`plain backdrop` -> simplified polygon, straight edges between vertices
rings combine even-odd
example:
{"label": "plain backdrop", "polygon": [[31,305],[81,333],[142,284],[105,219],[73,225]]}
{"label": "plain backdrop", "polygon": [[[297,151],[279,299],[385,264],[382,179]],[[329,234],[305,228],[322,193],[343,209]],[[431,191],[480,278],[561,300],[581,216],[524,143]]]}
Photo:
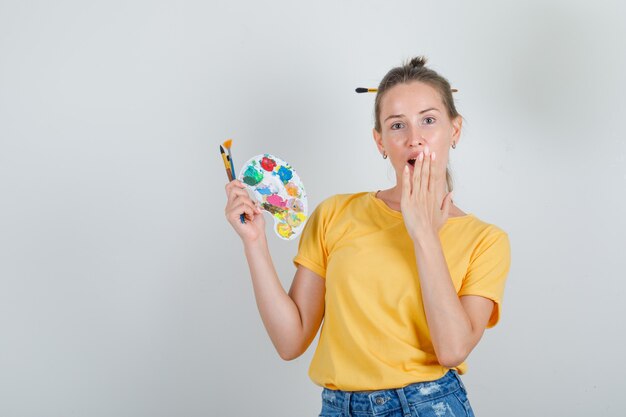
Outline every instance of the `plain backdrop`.
{"label": "plain backdrop", "polygon": [[[316,416],[321,408],[320,389],[306,375],[317,340],[301,358],[285,363],[275,352],[258,314],[241,242],[224,218],[226,178],[217,145],[231,137],[236,167],[255,154],[271,152],[292,163],[306,185],[311,209],[331,194],[382,189],[394,185],[393,171],[377,152],[372,137],[374,95],[355,95],[354,87],[376,87],[385,72],[412,56],[421,55],[454,86],[457,108],[465,119],[461,141],[450,157],[458,207],[506,230],[511,240],[512,262],[499,325],[488,331],[469,358],[465,382],[477,416],[623,416],[625,322],[626,144],[623,124],[626,117],[626,7],[619,1],[285,1],[0,1],[0,416]],[[291,285],[297,241],[285,242],[269,234],[274,262],[286,289]]]}

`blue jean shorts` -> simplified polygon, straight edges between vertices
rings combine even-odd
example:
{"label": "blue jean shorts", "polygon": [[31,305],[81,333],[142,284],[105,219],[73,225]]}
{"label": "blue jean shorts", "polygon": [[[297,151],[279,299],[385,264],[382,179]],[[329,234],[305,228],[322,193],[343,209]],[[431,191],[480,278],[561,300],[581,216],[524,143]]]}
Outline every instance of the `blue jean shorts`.
{"label": "blue jean shorts", "polygon": [[466,390],[459,376],[455,370],[449,370],[444,376],[437,380],[411,384],[403,388],[372,391],[343,391],[324,388],[322,392],[322,410],[318,417],[364,417],[368,416],[389,417],[475,417],[468,399]]}

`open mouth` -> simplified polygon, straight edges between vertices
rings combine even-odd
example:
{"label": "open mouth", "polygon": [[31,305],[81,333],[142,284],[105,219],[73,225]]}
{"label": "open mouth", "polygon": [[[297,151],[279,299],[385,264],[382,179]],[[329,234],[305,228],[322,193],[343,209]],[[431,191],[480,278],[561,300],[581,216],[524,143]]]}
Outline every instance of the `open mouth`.
{"label": "open mouth", "polygon": [[414,168],[415,164],[416,159],[409,159],[407,162],[412,166],[413,166]]}

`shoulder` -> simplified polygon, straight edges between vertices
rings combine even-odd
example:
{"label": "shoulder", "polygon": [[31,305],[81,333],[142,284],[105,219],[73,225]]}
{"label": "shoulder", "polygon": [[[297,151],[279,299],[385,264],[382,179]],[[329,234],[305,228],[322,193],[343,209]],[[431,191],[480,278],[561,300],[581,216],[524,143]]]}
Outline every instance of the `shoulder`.
{"label": "shoulder", "polygon": [[360,192],[358,193],[354,193],[336,194],[329,197],[321,201],[318,205],[315,210],[324,213],[334,212],[335,213],[341,211],[347,207],[356,204],[360,204],[367,200],[367,198],[370,192]]}
{"label": "shoulder", "polygon": [[459,227],[466,233],[481,235],[483,236],[488,235],[507,235],[507,233],[504,229],[493,223],[491,223],[472,213],[449,218],[450,223]]}
{"label": "shoulder", "polygon": [[367,202],[368,192],[361,192],[363,193],[336,194],[326,198],[320,202],[312,212],[309,218],[308,222],[316,225],[310,227],[321,228],[327,231],[332,226],[345,221],[350,218],[364,206]]}
{"label": "shoulder", "polygon": [[473,258],[485,252],[488,252],[501,257],[510,257],[510,246],[509,235],[502,227],[479,218],[474,215],[471,215],[472,219],[469,223],[469,227],[473,228],[473,234],[475,237],[475,244]]}
{"label": "shoulder", "polygon": [[490,234],[507,234],[504,230],[504,229],[497,225],[493,223],[488,222],[482,219],[480,219],[475,216],[474,216],[479,223],[482,228]]}
{"label": "shoulder", "polygon": [[463,216],[450,218],[446,225],[447,226],[443,234],[453,241],[474,248],[474,252],[481,252],[481,250],[495,244],[506,250],[509,244],[509,237],[507,231],[503,228],[471,213]]}

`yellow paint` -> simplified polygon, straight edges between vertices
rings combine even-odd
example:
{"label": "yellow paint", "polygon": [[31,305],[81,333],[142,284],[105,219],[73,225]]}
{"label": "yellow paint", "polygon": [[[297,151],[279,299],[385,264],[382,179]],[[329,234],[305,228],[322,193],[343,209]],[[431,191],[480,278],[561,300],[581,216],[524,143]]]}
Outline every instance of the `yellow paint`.
{"label": "yellow paint", "polygon": [[290,225],[285,223],[279,223],[277,226],[277,231],[279,235],[285,238],[288,238],[293,233]]}
{"label": "yellow paint", "polygon": [[301,213],[292,213],[288,216],[287,221],[290,226],[295,228],[299,226],[306,218],[305,214],[300,212]]}

